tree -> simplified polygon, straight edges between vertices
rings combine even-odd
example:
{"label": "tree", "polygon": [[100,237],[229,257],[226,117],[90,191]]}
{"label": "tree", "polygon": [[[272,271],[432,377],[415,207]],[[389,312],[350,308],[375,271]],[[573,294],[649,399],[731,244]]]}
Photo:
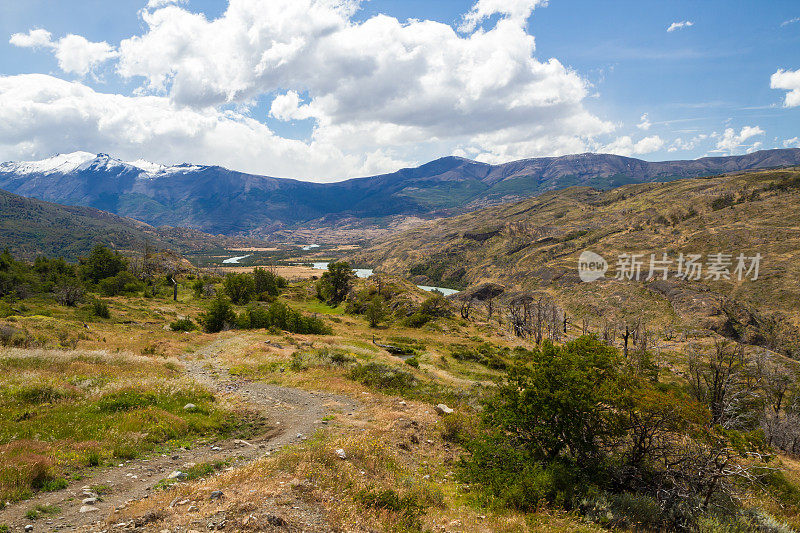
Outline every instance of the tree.
{"label": "tree", "polygon": [[72,307],[76,306],[83,298],[85,293],[84,287],[76,280],[67,280],[57,286],[54,291],[55,299],[62,305]]}
{"label": "tree", "polygon": [[286,285],[286,280],[273,272],[259,267],[253,270],[253,275],[255,294],[259,295],[266,294],[273,296],[278,296],[280,293],[280,289]]}
{"label": "tree", "polygon": [[229,301],[220,294],[218,297],[213,300],[205,313],[201,314],[199,320],[206,332],[211,333],[215,333],[221,331],[235,322],[236,316],[232,309]]}
{"label": "tree", "polygon": [[244,305],[250,302],[253,296],[256,292],[254,277],[246,273],[228,273],[223,282],[224,290],[231,302],[237,305]]}
{"label": "tree", "polygon": [[621,430],[619,410],[615,408],[620,405],[620,376],[616,368],[617,352],[591,338],[580,338],[561,347],[545,341],[541,349],[533,350],[531,364],[514,366],[509,372],[506,383],[500,387],[495,397],[486,406],[486,421],[489,425],[501,428],[514,442],[523,447],[532,459],[552,461],[560,457],[568,458],[580,464],[591,464],[601,458],[601,445],[618,436]]}
{"label": "tree", "polygon": [[81,266],[81,272],[84,278],[96,283],[103,279],[114,276],[127,269],[128,262],[122,255],[103,246],[98,245],[94,247],[89,256],[80,260]]}
{"label": "tree", "polygon": [[437,293],[423,302],[420,308],[420,313],[427,316],[436,318],[441,317],[449,317],[452,315],[451,304],[441,293]]}
{"label": "tree", "polygon": [[328,264],[328,269],[317,283],[317,289],[319,296],[331,305],[335,306],[344,301],[350,291],[355,275],[348,262],[332,262]]}
{"label": "tree", "polygon": [[369,321],[370,327],[376,327],[387,318],[388,313],[383,299],[380,295],[375,295],[366,306],[365,315]]}
{"label": "tree", "polygon": [[727,341],[717,340],[712,351],[705,357],[696,347],[690,357],[689,366],[689,378],[691,394],[699,401],[708,407],[711,413],[711,422],[727,429],[738,429],[753,424],[753,403],[758,401],[757,378],[754,365],[745,352],[743,345],[734,345]]}

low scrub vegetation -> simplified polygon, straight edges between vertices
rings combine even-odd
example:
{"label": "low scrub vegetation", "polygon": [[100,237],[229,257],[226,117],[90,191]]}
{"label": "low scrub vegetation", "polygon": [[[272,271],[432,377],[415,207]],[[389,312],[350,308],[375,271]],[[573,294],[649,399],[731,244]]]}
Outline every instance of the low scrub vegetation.
{"label": "low scrub vegetation", "polygon": [[[61,489],[66,485],[65,476],[82,468],[107,464],[117,458],[133,458],[156,447],[183,444],[201,436],[229,435],[246,430],[228,410],[218,405],[213,395],[201,388],[173,383],[176,373],[163,364],[141,357],[82,352],[65,353],[41,351],[33,354],[20,350],[12,350],[0,356],[0,500],[11,501],[26,498],[36,491]],[[185,410],[184,405],[194,403],[195,409]]]}

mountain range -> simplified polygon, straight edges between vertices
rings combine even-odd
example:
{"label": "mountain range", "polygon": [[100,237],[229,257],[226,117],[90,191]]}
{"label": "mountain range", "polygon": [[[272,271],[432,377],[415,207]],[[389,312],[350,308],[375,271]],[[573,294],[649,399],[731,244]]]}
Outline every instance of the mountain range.
{"label": "mountain range", "polygon": [[406,218],[431,218],[445,216],[533,196],[575,185],[606,189],[625,184],[651,182],[800,164],[800,149],[765,150],[741,156],[709,157],[687,161],[650,162],[611,154],[585,154],[528,159],[496,165],[455,157],[441,158],[418,167],[402,169],[392,173],[331,183],[316,183],[242,173],[216,166],[190,165],[165,166],[143,161],[125,162],[105,154],[77,152],[32,162],[11,162],[0,164],[0,188],[15,194],[63,204],[97,208],[150,224],[193,228],[211,233],[260,237],[286,237],[300,229],[346,227],[351,234],[360,235],[367,228],[397,226]]}

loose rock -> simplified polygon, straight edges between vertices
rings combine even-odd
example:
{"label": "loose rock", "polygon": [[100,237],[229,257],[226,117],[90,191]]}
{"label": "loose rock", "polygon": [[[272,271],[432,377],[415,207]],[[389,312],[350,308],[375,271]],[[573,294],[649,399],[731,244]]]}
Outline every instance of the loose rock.
{"label": "loose rock", "polygon": [[450,414],[454,412],[452,408],[449,407],[445,404],[437,404],[435,408],[436,412],[441,415],[448,414]]}

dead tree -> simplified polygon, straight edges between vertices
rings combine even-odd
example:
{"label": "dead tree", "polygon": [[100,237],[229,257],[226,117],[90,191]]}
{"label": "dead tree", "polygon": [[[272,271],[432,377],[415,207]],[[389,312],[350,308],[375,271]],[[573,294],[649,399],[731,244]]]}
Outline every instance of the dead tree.
{"label": "dead tree", "polygon": [[710,409],[712,424],[718,424],[727,429],[737,429],[751,425],[755,414],[753,408],[758,399],[758,389],[760,380],[751,359],[747,356],[743,345],[735,345],[727,341],[718,340],[708,355],[703,357],[698,348],[693,347],[689,362],[689,373],[690,391],[695,398]]}
{"label": "dead tree", "polygon": [[460,313],[461,317],[465,320],[469,320],[472,307],[473,303],[473,295],[466,295],[460,298]]}
{"label": "dead tree", "polygon": [[624,356],[627,360],[628,354],[628,349],[630,333],[629,327],[626,323],[625,327],[625,331],[623,335],[624,347]]}

